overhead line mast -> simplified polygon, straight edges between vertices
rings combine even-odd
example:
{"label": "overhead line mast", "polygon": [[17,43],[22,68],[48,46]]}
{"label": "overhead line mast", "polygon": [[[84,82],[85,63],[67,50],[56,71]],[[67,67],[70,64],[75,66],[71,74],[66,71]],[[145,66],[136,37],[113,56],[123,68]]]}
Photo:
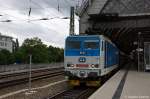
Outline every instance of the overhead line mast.
{"label": "overhead line mast", "polygon": [[70,12],[70,28],[69,35],[75,35],[74,30],[74,7],[71,7]]}

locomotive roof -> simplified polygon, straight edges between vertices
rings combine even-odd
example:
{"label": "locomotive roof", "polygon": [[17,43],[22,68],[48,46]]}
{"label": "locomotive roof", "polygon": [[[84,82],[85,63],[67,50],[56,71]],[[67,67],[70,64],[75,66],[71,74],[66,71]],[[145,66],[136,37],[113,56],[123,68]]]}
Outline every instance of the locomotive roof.
{"label": "locomotive roof", "polygon": [[74,36],[69,36],[66,38],[73,37],[100,37],[112,44],[114,46],[116,46],[110,39],[103,35],[72,35]]}

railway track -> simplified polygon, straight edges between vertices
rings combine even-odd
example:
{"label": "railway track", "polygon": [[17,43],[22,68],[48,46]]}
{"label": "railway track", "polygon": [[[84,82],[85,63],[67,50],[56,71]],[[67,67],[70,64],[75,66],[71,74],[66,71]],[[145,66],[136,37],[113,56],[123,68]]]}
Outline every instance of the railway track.
{"label": "railway track", "polygon": [[[4,88],[16,85],[21,84],[28,82],[29,76],[28,71],[25,72],[17,73],[5,75],[0,75],[0,88]],[[63,68],[51,68],[53,69],[48,69],[36,70],[32,71],[32,75],[31,79],[32,78],[31,80],[33,81],[46,78],[57,76],[65,74],[64,73]]]}
{"label": "railway track", "polygon": [[63,92],[57,94],[57,95],[46,98],[44,99],[87,99],[92,93],[96,91],[96,88],[89,88],[85,87],[83,88],[79,87],[81,88],[75,88],[67,90]]}
{"label": "railway track", "polygon": [[[12,72],[4,73],[6,72],[0,73],[0,79],[11,77],[23,75],[27,74],[29,71],[30,70],[24,70],[26,71],[16,72]],[[32,73],[35,73],[47,71],[51,71],[61,69],[63,69],[63,67],[57,68],[59,67],[55,68],[48,68],[36,69],[32,69]]]}

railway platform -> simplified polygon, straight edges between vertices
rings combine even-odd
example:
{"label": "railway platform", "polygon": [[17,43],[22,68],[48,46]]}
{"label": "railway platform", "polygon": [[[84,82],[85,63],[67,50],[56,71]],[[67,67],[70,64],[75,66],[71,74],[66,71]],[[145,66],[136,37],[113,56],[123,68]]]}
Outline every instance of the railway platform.
{"label": "railway platform", "polygon": [[150,99],[150,72],[138,72],[137,70],[133,69],[134,65],[132,64],[131,63],[130,68],[127,69],[127,68],[122,69],[119,71],[112,77],[93,94],[88,98],[90,99]]}

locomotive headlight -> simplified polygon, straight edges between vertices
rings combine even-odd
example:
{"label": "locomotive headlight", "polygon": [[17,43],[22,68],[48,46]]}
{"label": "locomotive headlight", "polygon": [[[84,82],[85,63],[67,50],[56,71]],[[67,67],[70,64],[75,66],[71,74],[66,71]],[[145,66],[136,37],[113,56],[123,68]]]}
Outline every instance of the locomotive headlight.
{"label": "locomotive headlight", "polygon": [[100,66],[97,64],[95,64],[95,68],[98,68]]}
{"label": "locomotive headlight", "polygon": [[92,63],[91,68],[95,68],[94,63],[93,65]]}
{"label": "locomotive headlight", "polygon": [[98,68],[99,65],[97,64],[91,64],[91,68]]}
{"label": "locomotive headlight", "polygon": [[72,67],[74,67],[74,64],[69,65]]}
{"label": "locomotive headlight", "polygon": [[67,64],[67,67],[74,67],[74,64]]}

